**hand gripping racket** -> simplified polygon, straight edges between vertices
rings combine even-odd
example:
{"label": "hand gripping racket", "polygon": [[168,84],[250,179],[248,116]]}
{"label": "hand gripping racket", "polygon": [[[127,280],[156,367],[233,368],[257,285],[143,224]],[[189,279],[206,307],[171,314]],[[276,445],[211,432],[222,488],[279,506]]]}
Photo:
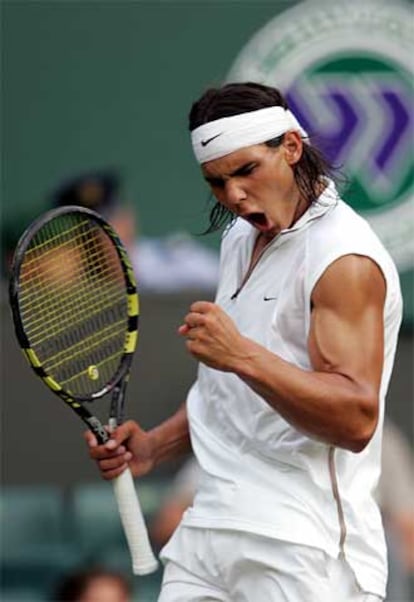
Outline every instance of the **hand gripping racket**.
{"label": "hand gripping racket", "polygon": [[[139,303],[132,266],[120,239],[108,223],[97,213],[81,207],[67,206],[47,212],[32,223],[21,237],[15,252],[10,283],[10,301],[17,338],[24,353],[35,372],[53,392],[59,396],[88,426],[100,443],[107,442],[109,436],[102,423],[84,406],[88,402],[93,402],[112,392],[109,427],[113,429],[123,420],[125,390],[138,335]],[[113,481],[115,493],[123,526],[130,549],[134,574],[142,575],[155,571],[158,564],[152,552],[141,508],[136,493],[131,473],[129,468]]]}

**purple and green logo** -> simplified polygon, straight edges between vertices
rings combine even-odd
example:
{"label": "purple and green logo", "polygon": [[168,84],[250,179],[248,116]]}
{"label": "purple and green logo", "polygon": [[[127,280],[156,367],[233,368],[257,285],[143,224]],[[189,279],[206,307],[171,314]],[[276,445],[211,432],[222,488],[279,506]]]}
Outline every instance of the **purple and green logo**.
{"label": "purple and green logo", "polygon": [[319,0],[307,0],[282,13],[255,34],[239,54],[227,77],[228,81],[256,81],[278,87],[285,92],[291,109],[319,147],[346,176],[346,190],[342,191],[347,202],[368,219],[394,258],[401,272],[413,268],[414,260],[414,122],[413,112],[414,38],[412,8],[408,3],[396,0],[391,3],[379,0],[341,0],[334,3]]}

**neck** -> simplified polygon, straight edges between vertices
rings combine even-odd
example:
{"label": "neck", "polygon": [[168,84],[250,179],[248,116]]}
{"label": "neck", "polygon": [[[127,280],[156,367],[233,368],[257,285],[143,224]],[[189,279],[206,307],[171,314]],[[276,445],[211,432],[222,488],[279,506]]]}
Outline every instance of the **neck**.
{"label": "neck", "polygon": [[311,203],[307,200],[300,196],[295,206],[292,218],[290,222],[287,226],[286,229],[288,229],[292,227],[302,216],[307,210],[309,207]]}
{"label": "neck", "polygon": [[[302,216],[308,209],[312,203],[306,198],[299,194],[299,197],[296,203],[291,221],[286,227],[288,229],[292,227]],[[316,197],[319,197],[323,192],[327,186],[326,182],[321,180],[318,184],[316,192]]]}

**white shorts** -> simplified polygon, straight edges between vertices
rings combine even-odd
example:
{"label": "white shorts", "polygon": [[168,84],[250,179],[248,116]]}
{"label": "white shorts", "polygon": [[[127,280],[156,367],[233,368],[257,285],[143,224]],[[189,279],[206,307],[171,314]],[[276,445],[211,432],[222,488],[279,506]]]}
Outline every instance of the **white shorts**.
{"label": "white shorts", "polygon": [[343,602],[381,602],[382,598],[361,591],[350,568],[345,561],[332,558],[319,549],[236,531],[204,529],[180,526],[161,552],[161,558],[165,564],[165,568],[161,592],[158,602]]}

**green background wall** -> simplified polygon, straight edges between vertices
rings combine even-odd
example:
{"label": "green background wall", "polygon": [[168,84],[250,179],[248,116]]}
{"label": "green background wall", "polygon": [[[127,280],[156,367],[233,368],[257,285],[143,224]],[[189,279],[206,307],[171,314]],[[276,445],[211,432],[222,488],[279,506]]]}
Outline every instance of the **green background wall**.
{"label": "green background wall", "polygon": [[[124,196],[134,202],[144,235],[162,235],[180,228],[198,233],[207,222],[206,204],[208,193],[192,155],[187,130],[187,114],[191,104],[207,86],[218,84],[224,79],[238,53],[252,35],[279,12],[298,3],[290,1],[147,1],[29,1],[10,0],[2,2],[2,123],[3,127],[1,204],[3,224],[13,223],[19,232],[30,219],[45,208],[49,192],[61,180],[78,171],[107,165],[118,167],[124,176],[125,185]],[[131,388],[129,413],[151,426],[179,404],[195,373],[195,364],[189,363],[181,342],[176,337],[176,329],[193,295],[142,300],[142,337],[134,382]],[[29,478],[24,469],[25,458],[19,456],[15,432],[34,427],[36,434],[52,412],[66,414],[67,410],[35,380],[23,360],[12,335],[6,292],[2,287],[1,307],[3,319],[3,374],[13,374],[20,388],[3,389],[8,425],[5,442],[7,480]],[[413,355],[412,336],[405,333],[398,359],[401,366],[395,379],[401,386],[389,406],[394,419],[410,436],[412,432],[412,366]],[[53,447],[53,433],[48,431],[42,435],[52,440],[39,446],[38,464],[48,473],[46,450]],[[20,403],[26,403],[25,392],[35,396],[30,408],[34,416],[21,425]],[[405,275],[406,307],[412,307],[412,273]],[[68,417],[68,433],[79,433],[80,425]],[[217,238],[207,237],[206,244],[217,245]],[[42,407],[41,398],[48,399]]]}
{"label": "green background wall", "polygon": [[174,230],[183,229],[198,233],[207,221],[206,202],[208,195],[191,152],[187,130],[187,114],[192,103],[208,85],[220,84],[240,49],[254,32],[280,11],[296,2],[168,1],[58,1],[22,2],[18,1],[3,1],[3,163],[2,206],[5,223],[28,220],[45,206],[47,195],[56,183],[77,171],[106,165],[118,167],[124,176],[126,197],[135,202],[142,230],[146,235],[161,235]]}
{"label": "green background wall", "polygon": [[[191,104],[207,86],[221,84],[236,57],[249,38],[278,13],[298,3],[294,0],[190,0],[186,1],[151,0],[0,0],[1,20],[1,176],[0,197],[3,247],[48,205],[48,195],[57,184],[77,172],[107,166],[119,169],[124,181],[123,197],[134,203],[143,235],[158,236],[182,229],[197,234],[207,223],[208,193],[192,155],[187,130],[187,115]],[[87,451],[81,440],[82,424],[31,372],[18,347],[13,334],[5,280],[0,283],[2,402],[2,484],[32,486],[52,484],[65,492],[100,479],[94,465],[87,460]],[[168,416],[182,402],[196,374],[196,363],[189,357],[176,330],[197,292],[171,295],[141,295],[140,341],[128,392],[127,414],[149,428]],[[413,351],[412,322],[414,289],[412,271],[403,275],[408,327],[401,334],[386,412],[413,442]],[[39,574],[38,558],[26,544],[22,546]],[[19,587],[29,584],[19,564],[17,579]],[[160,468],[157,476],[168,477],[178,466]],[[218,246],[218,236],[203,239],[207,245]],[[95,409],[104,419],[106,403]],[[45,574],[52,575],[51,562],[47,559]],[[21,495],[23,505],[30,502]]]}
{"label": "green background wall", "polygon": [[[2,0],[2,99],[1,194],[3,245],[14,246],[15,239],[29,221],[48,206],[49,193],[61,181],[81,171],[108,166],[118,168],[123,178],[123,196],[135,205],[141,234],[156,236],[183,229],[194,234],[202,231],[207,223],[209,195],[192,155],[187,128],[187,115],[192,102],[209,86],[221,83],[241,49],[254,34],[278,13],[297,4],[296,0],[189,0],[185,1],[97,0],[42,0],[38,1]],[[413,323],[413,271],[402,274],[406,322]],[[215,235],[201,239],[206,245],[218,247],[219,237]]]}

